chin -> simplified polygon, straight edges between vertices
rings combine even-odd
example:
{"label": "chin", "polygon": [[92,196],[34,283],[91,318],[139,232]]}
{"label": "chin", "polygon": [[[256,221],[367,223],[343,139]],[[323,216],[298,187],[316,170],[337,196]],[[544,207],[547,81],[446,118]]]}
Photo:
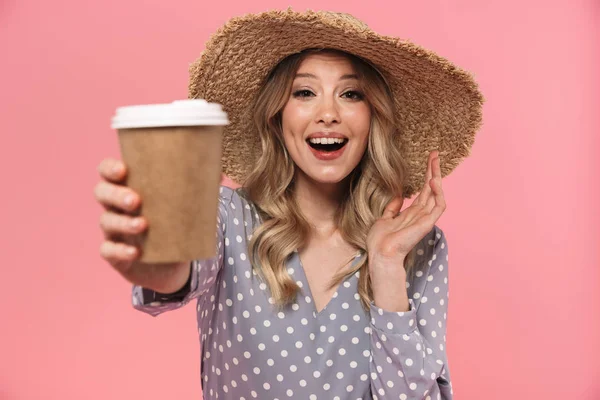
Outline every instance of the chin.
{"label": "chin", "polygon": [[337,172],[330,174],[324,173],[310,173],[306,175],[311,179],[316,182],[324,184],[336,184],[342,182],[350,173]]}

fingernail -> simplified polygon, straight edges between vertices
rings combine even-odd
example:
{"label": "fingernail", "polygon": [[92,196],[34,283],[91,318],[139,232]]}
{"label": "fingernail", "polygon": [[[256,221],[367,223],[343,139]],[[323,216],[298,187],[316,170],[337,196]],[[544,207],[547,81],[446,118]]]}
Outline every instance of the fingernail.
{"label": "fingernail", "polygon": [[133,219],[135,220],[131,221],[131,227],[136,228],[140,226],[141,226],[141,220],[139,219]]}
{"label": "fingernail", "polygon": [[116,175],[120,174],[121,170],[122,170],[120,165],[116,164],[118,165],[113,166],[112,171],[113,174]]}
{"label": "fingernail", "polygon": [[128,206],[131,206],[133,204],[134,200],[134,196],[132,195],[127,195],[124,200],[124,204]]}
{"label": "fingernail", "polygon": [[136,249],[131,247],[129,247],[126,249],[126,253],[129,255],[134,255],[136,251]]}

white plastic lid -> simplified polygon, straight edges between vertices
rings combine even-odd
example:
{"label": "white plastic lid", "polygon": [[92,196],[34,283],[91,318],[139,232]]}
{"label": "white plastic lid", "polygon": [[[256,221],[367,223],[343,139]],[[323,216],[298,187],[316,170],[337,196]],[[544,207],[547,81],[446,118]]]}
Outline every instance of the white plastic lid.
{"label": "white plastic lid", "polygon": [[210,103],[201,99],[190,99],[188,100],[178,100],[171,103],[161,104],[137,105],[121,107],[117,108],[115,116],[113,116],[111,128],[116,129],[151,127],[182,126],[225,125],[229,123],[227,115],[222,109],[221,105],[216,103]]}

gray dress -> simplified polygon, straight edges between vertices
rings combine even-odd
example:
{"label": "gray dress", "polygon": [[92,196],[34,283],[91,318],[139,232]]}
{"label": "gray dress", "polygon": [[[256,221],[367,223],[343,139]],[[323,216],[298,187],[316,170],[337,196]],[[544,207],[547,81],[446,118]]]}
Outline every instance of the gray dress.
{"label": "gray dress", "polygon": [[[217,230],[217,256],[212,259],[193,261],[190,285],[183,299],[156,301],[156,293],[137,286],[133,287],[133,307],[153,316],[182,307],[193,299],[197,299],[197,317],[201,349],[201,379],[204,398],[245,400],[322,399],[452,399],[452,388],[445,348],[448,299],[448,250],[444,234],[436,225],[417,246],[417,269],[414,279],[406,282],[411,310],[406,312],[388,312],[371,303],[369,314],[362,308],[357,291],[358,271],[339,285],[333,297],[323,310],[317,313],[298,254],[294,252],[287,262],[288,272],[302,290],[293,304],[280,313],[275,310],[267,286],[252,269],[248,257],[248,243],[254,230],[261,222],[254,206],[244,195],[243,190],[221,186]],[[357,254],[352,266],[364,255]]]}

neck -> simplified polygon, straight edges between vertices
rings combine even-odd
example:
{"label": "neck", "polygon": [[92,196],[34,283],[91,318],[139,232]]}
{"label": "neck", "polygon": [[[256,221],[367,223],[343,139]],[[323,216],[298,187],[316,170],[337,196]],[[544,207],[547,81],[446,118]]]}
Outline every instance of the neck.
{"label": "neck", "polygon": [[335,214],[348,189],[348,178],[338,183],[323,183],[314,181],[300,171],[296,176],[296,180],[294,188],[295,198],[299,208],[312,227],[314,237],[321,238],[330,238],[336,233],[337,229],[335,222]]}

